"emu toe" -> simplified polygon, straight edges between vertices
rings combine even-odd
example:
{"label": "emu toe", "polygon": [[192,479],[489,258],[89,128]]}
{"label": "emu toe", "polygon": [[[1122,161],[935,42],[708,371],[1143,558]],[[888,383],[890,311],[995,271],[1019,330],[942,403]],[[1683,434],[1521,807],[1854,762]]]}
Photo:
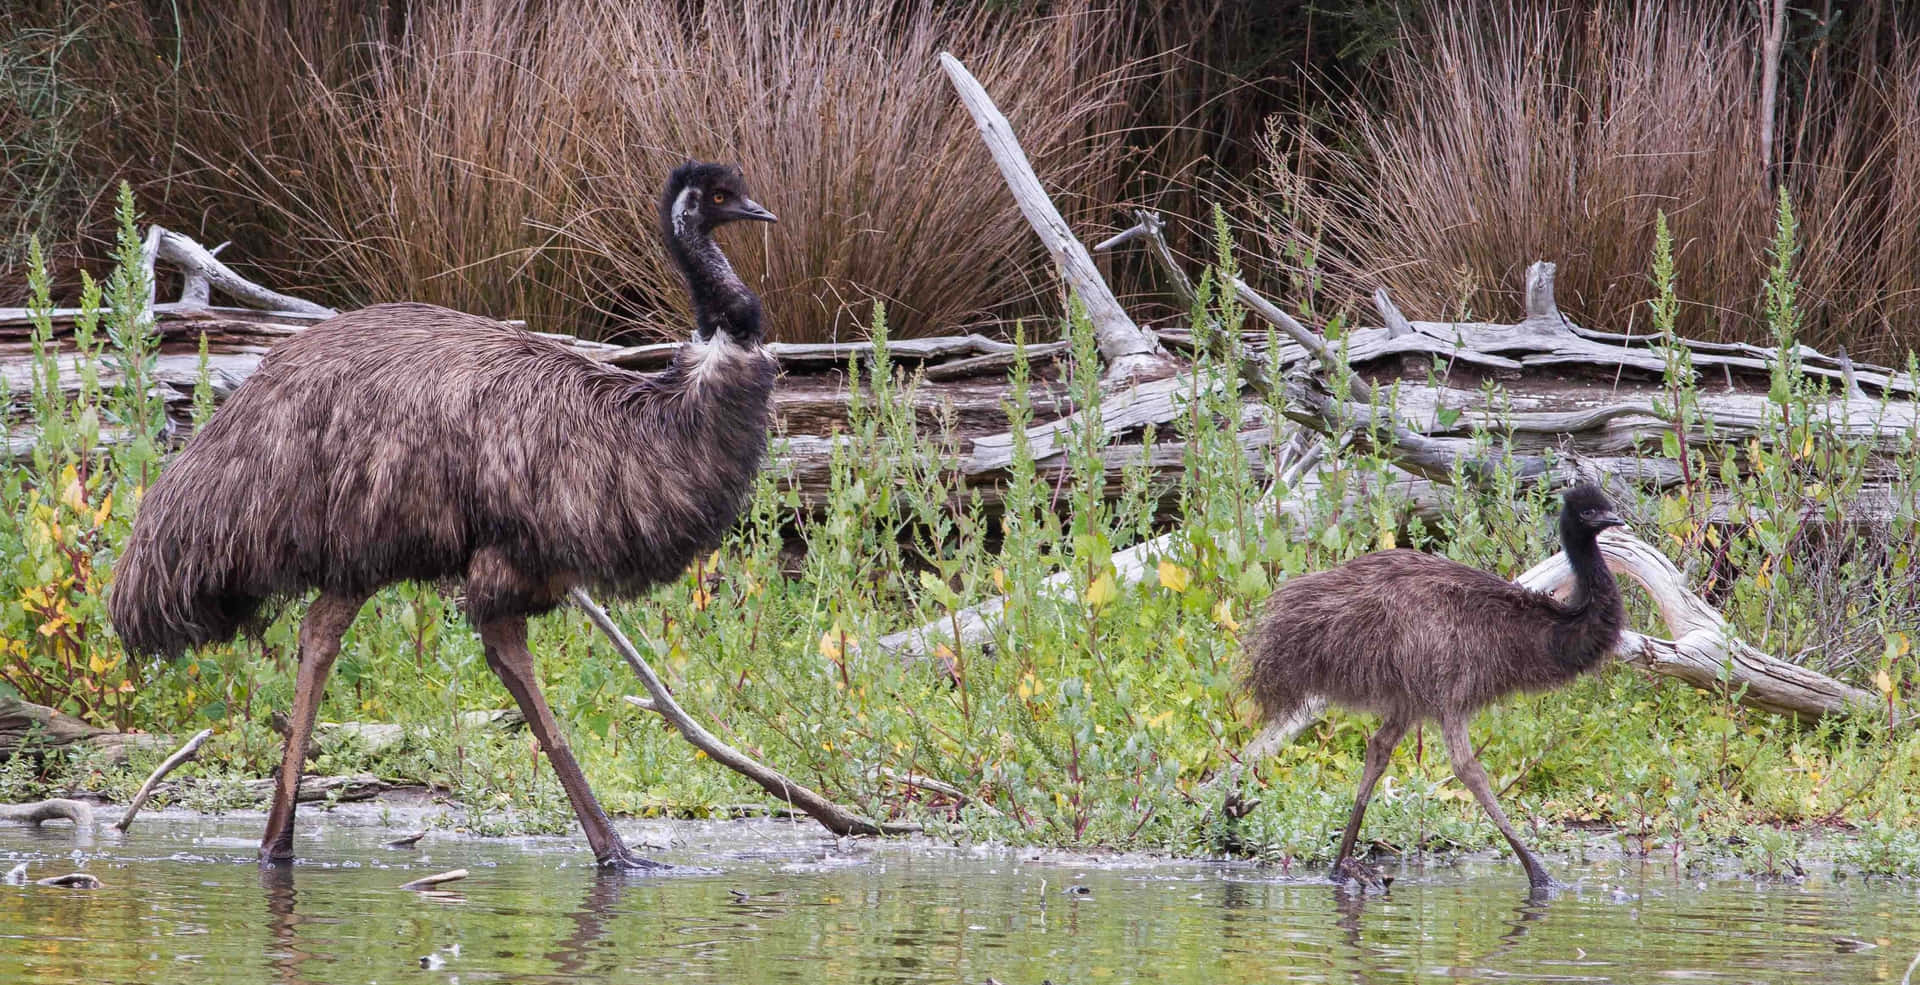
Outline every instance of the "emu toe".
{"label": "emu toe", "polygon": [[618,850],[596,860],[598,866],[603,870],[631,872],[664,872],[673,870],[676,866],[647,858],[622,847]]}
{"label": "emu toe", "polygon": [[1343,888],[1351,887],[1366,895],[1386,892],[1393,880],[1384,876],[1378,868],[1350,856],[1336,862],[1329,875],[1330,881]]}

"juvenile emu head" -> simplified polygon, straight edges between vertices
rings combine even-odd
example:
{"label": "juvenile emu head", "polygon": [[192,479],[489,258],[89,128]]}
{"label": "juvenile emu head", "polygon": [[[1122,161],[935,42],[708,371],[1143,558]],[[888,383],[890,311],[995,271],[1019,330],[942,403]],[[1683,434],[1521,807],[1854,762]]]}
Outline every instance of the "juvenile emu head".
{"label": "juvenile emu head", "polygon": [[1604,528],[1626,526],[1625,521],[1615,513],[1611,503],[1598,487],[1592,484],[1584,483],[1569,489],[1564,495],[1559,524],[1563,546],[1581,542],[1592,542]]}

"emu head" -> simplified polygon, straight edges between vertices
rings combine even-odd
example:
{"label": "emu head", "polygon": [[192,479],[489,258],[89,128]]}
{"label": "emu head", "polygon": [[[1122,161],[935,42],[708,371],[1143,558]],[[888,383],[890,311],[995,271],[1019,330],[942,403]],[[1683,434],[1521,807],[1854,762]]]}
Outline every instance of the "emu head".
{"label": "emu head", "polygon": [[736,166],[688,161],[673,171],[663,192],[660,204],[660,217],[664,231],[673,239],[683,239],[691,235],[706,235],[719,226],[736,221],[777,222],[777,217],[749,197],[741,171]]}
{"label": "emu head", "polygon": [[1611,503],[1598,487],[1590,483],[1583,483],[1569,489],[1564,495],[1559,525],[1563,542],[1590,542],[1605,528],[1625,525],[1625,521],[1615,513]]}

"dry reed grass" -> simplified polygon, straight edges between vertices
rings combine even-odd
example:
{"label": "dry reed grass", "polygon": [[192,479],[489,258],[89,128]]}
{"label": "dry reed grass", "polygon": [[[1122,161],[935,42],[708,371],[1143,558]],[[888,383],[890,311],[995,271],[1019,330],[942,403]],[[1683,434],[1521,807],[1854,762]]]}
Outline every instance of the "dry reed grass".
{"label": "dry reed grass", "polygon": [[[1775,194],[1758,155],[1758,45],[1750,12],[1704,4],[1633,3],[1439,8],[1379,65],[1381,104],[1349,99],[1326,122],[1275,121],[1268,136],[1265,171],[1254,184],[1268,221],[1267,254],[1305,265],[1295,247],[1308,243],[1335,305],[1355,306],[1379,283],[1426,316],[1511,316],[1525,265],[1537,257],[1559,261],[1562,306],[1599,328],[1642,328],[1655,213],[1664,209],[1672,219],[1686,334],[1763,341],[1770,337],[1760,298],[1775,210]],[[1894,359],[1920,341],[1920,193],[1909,179],[1920,162],[1920,54],[1889,29],[1866,33],[1895,43],[1815,43],[1782,110],[1783,177],[1803,226],[1799,271],[1806,341]]]}
{"label": "dry reed grass", "polygon": [[92,169],[136,174],[144,208],[159,221],[233,240],[269,283],[346,303],[412,298],[579,331],[680,332],[683,300],[655,240],[653,205],[661,175],[688,156],[742,162],[754,192],[784,220],[729,248],[743,274],[766,299],[777,338],[814,339],[853,335],[873,298],[884,298],[900,334],[943,332],[1033,307],[1056,291],[1047,264],[941,76],[933,55],[952,48],[994,91],[1066,212],[1110,218],[1125,175],[1129,44],[1122,19],[1086,0],[1052,4],[1044,17],[920,0],[872,5],[846,0],[788,0],[712,5],[663,0],[472,0],[455,5],[184,4],[177,22],[113,8],[92,25],[98,64],[149,76],[115,89],[133,95],[115,116]]}

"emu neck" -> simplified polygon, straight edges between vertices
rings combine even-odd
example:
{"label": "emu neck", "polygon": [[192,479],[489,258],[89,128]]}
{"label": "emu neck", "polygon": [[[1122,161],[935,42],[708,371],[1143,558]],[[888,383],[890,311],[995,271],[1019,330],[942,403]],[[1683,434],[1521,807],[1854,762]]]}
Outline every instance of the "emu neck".
{"label": "emu neck", "polygon": [[1577,674],[1591,668],[1607,657],[1618,640],[1625,621],[1624,606],[1615,578],[1607,568],[1592,531],[1563,531],[1562,546],[1574,575],[1574,590],[1563,610],[1563,616],[1555,633],[1554,647],[1558,661],[1568,674]]}
{"label": "emu neck", "polygon": [[1595,537],[1591,532],[1583,533],[1563,539],[1562,547],[1574,575],[1575,587],[1568,604],[1569,610],[1584,611],[1618,600],[1618,590],[1612,574],[1606,567]]}
{"label": "emu neck", "polygon": [[760,302],[739,277],[709,232],[696,228],[675,229],[669,226],[666,237],[670,252],[683,274],[694,309],[697,339],[710,339],[723,332],[738,344],[751,347],[761,341]]}

